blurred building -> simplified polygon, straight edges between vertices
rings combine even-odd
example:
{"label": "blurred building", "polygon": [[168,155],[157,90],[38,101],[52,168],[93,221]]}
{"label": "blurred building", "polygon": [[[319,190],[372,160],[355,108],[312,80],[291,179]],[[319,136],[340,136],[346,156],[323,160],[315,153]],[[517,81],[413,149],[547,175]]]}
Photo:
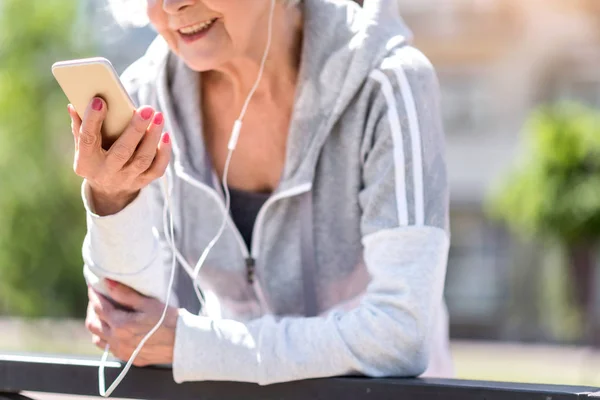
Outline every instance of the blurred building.
{"label": "blurred building", "polygon": [[[532,108],[541,103],[563,98],[576,99],[600,107],[600,0],[398,0],[403,17],[414,32],[416,44],[436,65],[442,87],[451,189],[452,243],[446,291],[452,322],[452,333],[454,337],[514,339],[552,339],[540,328],[544,313],[539,294],[540,270],[543,260],[539,251],[519,244],[501,227],[490,222],[484,212],[485,196],[515,159],[521,138],[521,128]],[[106,11],[105,0],[82,0],[82,11],[92,21],[100,46],[100,54],[109,57],[120,71],[142,53],[155,34],[150,28],[124,30],[117,25]]]}
{"label": "blurred building", "polygon": [[451,183],[452,219],[452,245],[446,292],[452,319],[453,336],[516,339],[549,339],[541,326],[545,311],[539,297],[543,257],[533,249],[525,249],[485,217],[484,204],[489,191],[515,159],[521,138],[520,132],[526,118],[535,105],[563,98],[576,99],[600,108],[600,1],[589,0],[398,0],[405,20],[414,32],[416,44],[432,61],[436,67],[441,81]]}

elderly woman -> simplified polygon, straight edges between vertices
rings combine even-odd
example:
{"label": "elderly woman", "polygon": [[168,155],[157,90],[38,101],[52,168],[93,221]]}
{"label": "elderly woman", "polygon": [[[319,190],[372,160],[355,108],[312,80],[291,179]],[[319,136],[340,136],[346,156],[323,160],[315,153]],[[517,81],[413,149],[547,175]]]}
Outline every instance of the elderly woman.
{"label": "elderly woman", "polygon": [[[428,375],[451,374],[443,291],[449,244],[448,223],[448,195],[436,76],[428,60],[410,44],[410,35],[400,19],[395,0],[367,0],[363,8],[348,0],[259,0],[142,0],[150,23],[160,33],[145,55],[123,74],[123,82],[134,101],[141,105],[128,127],[108,151],[102,148],[100,128],[108,106],[98,97],[91,102],[82,121],[70,107],[76,144],[75,169],[82,178],[88,228],[83,250],[90,300],[86,325],[98,347],[109,345],[116,357],[127,360],[139,342],[159,319],[166,300],[173,248],[163,222],[163,207],[167,196],[159,178],[166,172],[170,178],[169,197],[173,213],[174,241],[182,265],[194,265],[219,228],[226,208],[224,189],[231,187],[231,205],[225,229],[200,270],[198,281],[207,300],[201,310],[193,294],[190,276],[180,274],[164,322],[141,350],[135,365],[172,364],[175,381],[220,380],[255,382],[260,384],[350,374],[374,376],[419,376],[429,367]],[[222,179],[227,162],[230,133],[257,78],[269,38],[271,44],[262,77],[248,107],[225,183]]]}

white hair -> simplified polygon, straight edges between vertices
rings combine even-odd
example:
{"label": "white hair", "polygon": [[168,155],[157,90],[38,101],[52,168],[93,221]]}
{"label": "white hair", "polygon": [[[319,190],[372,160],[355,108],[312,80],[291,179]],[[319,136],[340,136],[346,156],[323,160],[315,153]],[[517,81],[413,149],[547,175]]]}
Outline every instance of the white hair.
{"label": "white hair", "polygon": [[139,27],[147,25],[149,22],[147,15],[146,8],[147,0],[107,0],[110,12],[117,22],[120,25],[124,27],[130,26],[131,27]]}
{"label": "white hair", "polygon": [[[108,2],[109,8],[113,16],[119,25],[124,26],[129,26],[138,27],[147,25],[149,22],[147,17],[146,8],[147,0],[107,0]],[[301,0],[278,0],[287,7],[294,7],[303,1]]]}

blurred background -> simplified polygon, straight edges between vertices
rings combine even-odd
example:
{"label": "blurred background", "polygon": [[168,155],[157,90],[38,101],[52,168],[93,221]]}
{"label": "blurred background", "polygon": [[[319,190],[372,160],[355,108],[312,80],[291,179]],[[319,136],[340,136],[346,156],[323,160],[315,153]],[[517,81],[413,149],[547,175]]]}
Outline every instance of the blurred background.
{"label": "blurred background", "polygon": [[[446,288],[457,373],[460,378],[600,385],[600,310],[600,253],[598,246],[600,229],[600,0],[398,0],[403,18],[414,32],[416,45],[430,58],[437,70],[441,85],[451,191],[451,218],[452,240]],[[121,28],[111,17],[104,0],[47,0],[26,6],[22,0],[0,0],[0,351],[40,351],[56,353],[99,354],[91,345],[81,322],[86,306],[86,290],[81,272],[80,248],[84,233],[84,214],[79,195],[79,181],[72,172],[72,144],[65,98],[49,71],[53,61],[97,55],[109,58],[120,72],[141,55],[156,33],[150,28]]]}

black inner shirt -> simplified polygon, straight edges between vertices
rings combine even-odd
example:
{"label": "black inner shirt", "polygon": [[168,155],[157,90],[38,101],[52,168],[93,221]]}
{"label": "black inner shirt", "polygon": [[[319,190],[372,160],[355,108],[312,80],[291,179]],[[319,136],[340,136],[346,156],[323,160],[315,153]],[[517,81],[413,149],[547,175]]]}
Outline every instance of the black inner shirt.
{"label": "black inner shirt", "polygon": [[231,201],[230,204],[230,214],[236,226],[240,232],[245,242],[249,249],[251,248],[253,229],[259,212],[261,208],[271,195],[271,193],[263,192],[255,192],[247,191],[231,188],[229,188]]}

